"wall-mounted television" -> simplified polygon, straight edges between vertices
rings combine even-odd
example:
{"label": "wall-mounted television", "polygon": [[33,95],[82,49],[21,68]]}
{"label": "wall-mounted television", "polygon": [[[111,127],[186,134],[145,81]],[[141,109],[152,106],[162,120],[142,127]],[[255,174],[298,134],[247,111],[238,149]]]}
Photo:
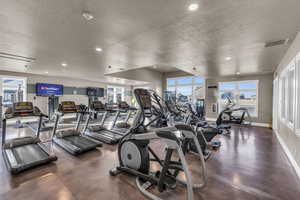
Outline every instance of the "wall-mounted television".
{"label": "wall-mounted television", "polygon": [[87,95],[89,96],[104,97],[104,88],[89,88],[91,87],[87,88]]}
{"label": "wall-mounted television", "polygon": [[36,86],[36,95],[39,96],[62,96],[63,94],[63,85],[52,84],[42,83],[37,83]]}

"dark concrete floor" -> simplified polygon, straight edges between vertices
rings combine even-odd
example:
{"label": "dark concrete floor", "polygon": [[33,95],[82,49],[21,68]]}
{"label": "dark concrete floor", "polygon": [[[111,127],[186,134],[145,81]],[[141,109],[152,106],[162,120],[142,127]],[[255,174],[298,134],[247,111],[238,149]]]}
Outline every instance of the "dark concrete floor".
{"label": "dark concrete floor", "polygon": [[[242,128],[234,127],[230,136],[221,136],[220,138],[222,145],[219,151],[213,153],[212,157],[207,161],[208,177],[208,183],[206,188],[202,190],[195,190],[196,199],[205,200],[237,199],[242,200],[254,199],[295,200],[300,198],[300,182],[295,173],[275,136],[270,129],[265,128],[253,127]],[[0,200],[25,200],[29,199],[48,200],[58,199],[59,200],[90,200],[94,199],[117,200],[125,199],[128,200],[134,200],[147,199],[137,190],[134,178],[124,175],[113,177],[109,176],[109,170],[113,167],[117,165],[116,146],[105,145],[101,148],[95,151],[89,152],[78,157],[74,157],[65,152],[57,146],[49,144],[58,157],[58,159],[55,163],[33,169],[16,176],[11,176],[7,171],[1,155],[0,162]],[[160,196],[166,199],[185,199],[185,192],[184,188],[179,187],[175,190]],[[193,173],[198,171],[198,166],[193,155],[190,155],[188,159]],[[50,133],[45,132],[40,135],[43,140],[49,140]],[[28,131],[19,128],[17,135],[26,135]],[[8,132],[15,131],[9,128]],[[193,177],[197,177],[195,173]]]}

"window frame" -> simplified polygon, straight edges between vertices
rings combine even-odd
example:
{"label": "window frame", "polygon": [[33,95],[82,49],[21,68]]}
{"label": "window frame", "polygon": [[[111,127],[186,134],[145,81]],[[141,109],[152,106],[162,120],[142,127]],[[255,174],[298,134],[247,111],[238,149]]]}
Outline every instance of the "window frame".
{"label": "window frame", "polygon": [[117,94],[116,89],[121,89],[122,91],[121,101],[124,101],[125,99],[125,87],[112,85],[107,85],[106,89],[107,93],[107,97],[105,98],[107,98],[106,102],[109,103],[108,100],[108,88],[113,88],[113,102],[114,104],[118,103],[117,100]]}
{"label": "window frame", "polygon": [[[296,113],[297,99],[297,76],[296,59],[292,59],[292,60],[282,72],[281,71],[280,77],[280,81],[279,85],[280,89],[279,95],[280,110],[281,114],[280,115],[280,121],[285,124],[286,124],[289,129],[294,130],[296,125],[295,126],[297,119]],[[290,78],[291,80],[290,74],[293,70],[294,72],[294,79],[292,84],[291,82]],[[291,97],[291,91],[293,91],[293,96],[291,100]],[[290,109],[292,113],[293,114],[289,115],[290,111]],[[292,122],[290,119],[291,115],[292,117]],[[291,104],[294,107],[290,108]],[[291,88],[291,85],[295,86]]]}
{"label": "window frame", "polygon": [[[251,115],[251,117],[258,118],[259,102],[259,80],[242,80],[240,81],[227,81],[219,82],[218,85],[218,99],[219,97],[218,103],[220,109],[221,106],[221,95],[220,97],[221,92],[233,92],[235,96],[236,95],[240,96],[241,92],[243,92],[248,91],[246,92],[254,91],[256,94],[255,111],[254,115]],[[256,86],[256,89],[239,89],[239,84],[242,83],[247,83],[249,82],[255,82]],[[220,86],[225,83],[228,84],[233,84],[235,85],[235,89],[219,89],[221,88]],[[237,106],[241,106],[241,105],[238,99]],[[234,97],[234,100],[236,100],[236,97]],[[219,112],[221,112],[221,111],[219,108]]]}
{"label": "window frame", "polygon": [[[205,99],[206,94],[205,90],[206,84],[205,78],[198,76],[181,76],[183,77],[179,77],[167,78],[166,81],[166,90],[168,90],[168,88],[175,88],[175,92],[176,98],[177,100],[177,88],[183,86],[191,87],[192,89],[192,103],[195,103],[195,94],[194,89],[196,86],[200,86],[202,84],[196,82],[196,78],[200,78],[203,79],[203,84],[202,82],[204,92],[203,97]],[[184,79],[186,78],[192,78],[192,83],[188,84],[180,84],[178,83],[178,79]],[[168,81],[170,80],[174,80],[176,84],[168,85]]]}
{"label": "window frame", "polygon": [[300,88],[300,52],[296,55],[295,60],[295,98],[295,102],[294,122],[294,131],[296,135],[300,137],[300,90],[299,92]]}
{"label": "window frame", "polygon": [[[293,59],[293,61],[289,63],[286,76],[287,77],[286,84],[287,92],[286,97],[287,101],[286,108],[286,114],[285,112],[287,123],[290,129],[294,129],[295,119],[295,93],[296,95],[295,86],[296,71],[295,68],[295,59]],[[292,84],[291,82],[290,77],[291,79],[290,74],[293,70],[294,72],[294,78],[293,82]],[[291,110],[292,112],[291,117],[292,115],[292,121],[290,121],[289,111],[290,112]],[[291,100],[291,93],[292,89],[294,90],[293,93],[294,96],[293,96]],[[291,89],[291,85],[293,84],[294,85]],[[293,106],[292,108],[288,107],[292,105]]]}
{"label": "window frame", "polygon": [[[24,83],[23,89],[24,89],[23,97],[23,101],[27,101],[28,96],[27,93],[27,89],[28,79],[27,77],[17,76],[4,75],[0,75],[1,84],[0,88],[2,97],[2,101],[4,100],[4,90],[7,89],[8,89],[8,87],[4,87],[4,79],[13,79],[22,80]],[[4,107],[6,105],[2,102],[3,104]]]}
{"label": "window frame", "polygon": [[280,102],[280,112],[281,112],[280,116],[280,120],[284,123],[286,122],[286,82],[287,76],[286,78],[286,74],[285,72],[280,75],[280,90],[279,94],[280,92],[279,100],[280,98],[279,104]]}

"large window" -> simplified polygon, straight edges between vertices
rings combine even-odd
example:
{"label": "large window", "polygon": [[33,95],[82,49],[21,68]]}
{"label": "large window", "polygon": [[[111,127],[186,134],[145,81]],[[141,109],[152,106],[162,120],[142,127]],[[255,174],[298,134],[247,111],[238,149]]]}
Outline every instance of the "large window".
{"label": "large window", "polygon": [[12,105],[13,101],[14,102],[26,101],[26,78],[8,77],[2,77],[2,94],[3,98],[2,102],[4,107],[8,107]]}
{"label": "large window", "polygon": [[296,134],[300,136],[300,53],[299,53],[296,58],[295,64],[296,64],[295,68],[296,76],[296,90],[295,88],[296,94],[296,100],[295,98],[296,105],[295,103],[296,109],[296,117],[295,122]]}
{"label": "large window", "polygon": [[281,118],[284,122],[288,122],[286,124],[292,129],[294,128],[295,110],[295,97],[296,97],[295,93],[296,85],[296,81],[295,77],[296,73],[295,62],[293,61],[288,65],[287,69],[282,72],[280,82],[281,87],[280,90],[281,90],[280,97]]}
{"label": "large window", "polygon": [[249,81],[245,81],[225,82],[219,83],[219,111],[223,110],[228,103],[228,101],[232,101],[234,102],[236,107],[247,108],[249,112],[252,117],[257,117],[258,109],[258,81],[256,80],[254,80]]}
{"label": "large window", "polygon": [[285,75],[281,77],[280,82],[280,105],[281,115],[281,119],[285,120],[286,118],[286,92],[287,94],[286,90],[286,86],[287,78]]}
{"label": "large window", "polygon": [[182,77],[178,78],[173,78],[167,79],[167,91],[165,92],[166,98],[171,98],[177,102],[177,103],[182,104],[189,102],[195,103],[200,99],[204,99],[205,97],[205,81],[203,78],[199,77]]}
{"label": "large window", "polygon": [[300,136],[300,52],[279,75],[280,79],[279,86],[279,107],[280,109],[279,118],[282,122],[282,123],[288,127],[298,135]]}
{"label": "large window", "polygon": [[295,86],[295,67],[294,63],[289,67],[291,67],[288,72],[287,77],[288,75],[288,80],[287,84],[288,88],[288,95],[287,114],[287,118],[288,122],[292,125],[294,124],[294,108]]}
{"label": "large window", "polygon": [[124,97],[125,91],[123,87],[108,86],[107,91],[107,103],[111,104],[115,103],[119,103],[120,101],[124,101]]}

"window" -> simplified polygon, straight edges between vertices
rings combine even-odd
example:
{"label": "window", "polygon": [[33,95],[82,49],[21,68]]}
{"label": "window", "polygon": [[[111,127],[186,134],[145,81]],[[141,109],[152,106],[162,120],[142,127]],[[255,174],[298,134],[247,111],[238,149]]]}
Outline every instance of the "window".
{"label": "window", "polygon": [[2,89],[3,95],[2,93],[3,98],[2,102],[4,107],[8,107],[12,105],[15,102],[26,101],[26,93],[27,95],[26,88],[27,90],[26,83],[26,78],[8,77],[3,77],[2,80]]}
{"label": "window", "polygon": [[280,99],[281,120],[284,120],[288,126],[292,129],[294,128],[295,110],[295,96],[296,98],[295,92],[296,86],[295,77],[296,73],[295,68],[295,64],[293,60],[288,66],[281,74],[280,85],[280,91],[281,89],[280,98]]}
{"label": "window", "polygon": [[124,101],[124,96],[125,92],[123,87],[120,87],[108,86],[107,91],[107,102],[108,104],[119,103],[120,101]]}
{"label": "window", "polygon": [[295,99],[296,105],[295,103],[296,108],[296,112],[295,124],[296,134],[300,136],[300,53],[299,53],[296,58],[296,62],[295,71],[296,75],[295,79],[296,85],[295,83],[296,100]]}
{"label": "window", "polygon": [[182,77],[178,78],[173,78],[167,79],[167,90],[165,93],[165,98],[168,99],[172,99],[176,101],[177,103],[182,104],[189,102],[195,103],[197,100],[204,99],[205,97],[205,80],[201,77]]}
{"label": "window", "polygon": [[249,112],[252,117],[257,117],[258,111],[258,82],[259,81],[256,80],[252,81],[243,81],[229,82],[225,82],[219,83],[219,111],[222,111],[225,107],[229,100],[234,102],[236,107],[247,108]]}
{"label": "window", "polygon": [[287,106],[287,112],[286,114],[288,122],[292,125],[294,124],[294,106],[295,88],[295,67],[293,63],[292,65],[288,72],[287,90],[288,92],[287,97],[288,101]]}
{"label": "window", "polygon": [[281,113],[281,119],[286,119],[286,113],[285,115],[286,111],[286,77],[284,76],[282,76],[280,80],[280,86],[281,92],[280,97]]}
{"label": "window", "polygon": [[178,102],[179,103],[183,103],[192,102],[193,91],[193,87],[191,86],[178,86],[176,89],[176,98]]}

